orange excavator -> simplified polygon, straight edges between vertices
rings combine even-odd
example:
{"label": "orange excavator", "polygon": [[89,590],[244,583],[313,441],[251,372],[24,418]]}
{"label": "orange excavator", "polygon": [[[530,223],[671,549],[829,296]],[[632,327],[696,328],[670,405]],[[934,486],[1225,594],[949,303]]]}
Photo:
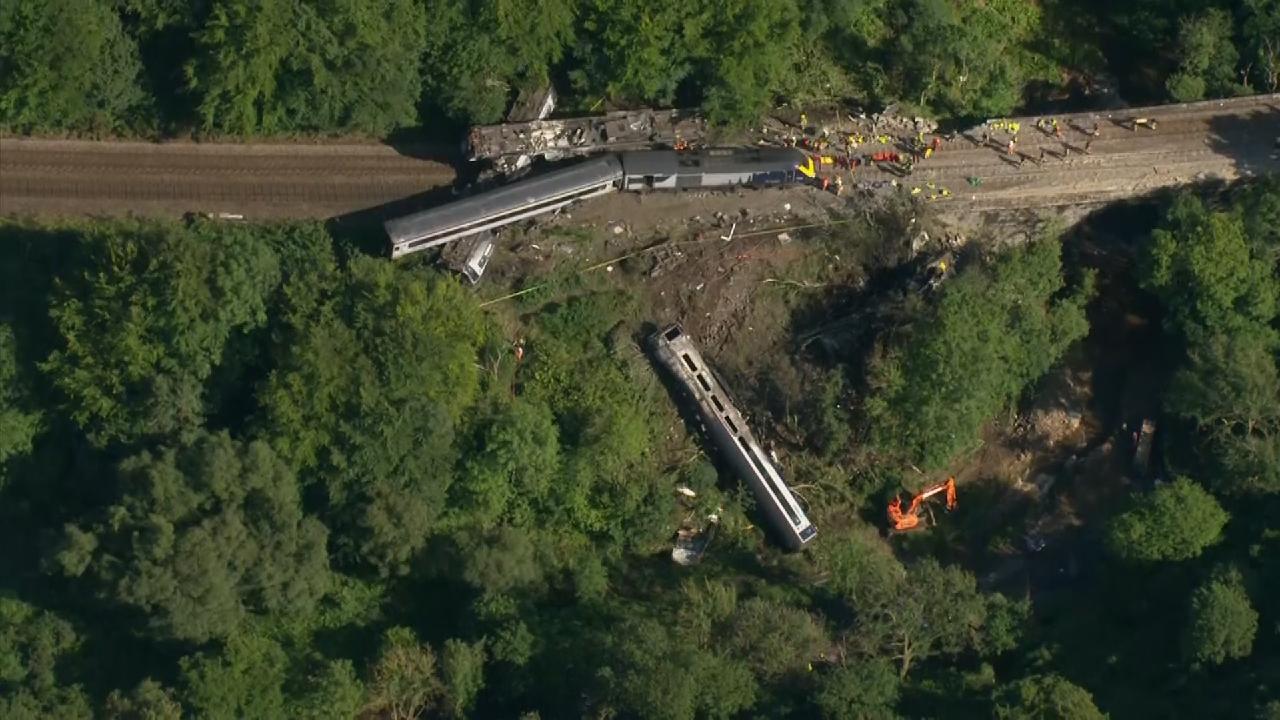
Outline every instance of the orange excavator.
{"label": "orange excavator", "polygon": [[957,505],[956,483],[954,477],[949,477],[946,481],[926,488],[914,496],[908,508],[904,511],[902,507],[902,501],[900,497],[896,497],[889,503],[887,513],[893,531],[907,531],[917,528],[920,523],[919,513],[925,501],[931,497],[940,493],[945,493],[946,510],[953,510]]}

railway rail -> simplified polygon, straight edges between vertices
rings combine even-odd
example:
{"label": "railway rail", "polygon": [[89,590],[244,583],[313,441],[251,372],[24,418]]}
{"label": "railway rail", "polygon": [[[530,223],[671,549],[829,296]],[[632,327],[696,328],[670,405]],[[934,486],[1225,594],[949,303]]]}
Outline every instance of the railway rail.
{"label": "railway rail", "polygon": [[[0,138],[0,212],[60,215],[141,215],[178,216],[188,212],[233,213],[250,219],[331,217],[370,212],[384,220],[443,200],[440,191],[456,180],[454,167],[428,152],[375,143],[263,143],[127,142]],[[1094,141],[1089,154],[1014,166],[999,152],[960,136],[944,143],[939,154],[920,164],[906,183],[945,186],[953,193],[947,201],[971,210],[998,210],[1095,203],[1139,196],[1160,188],[1209,179],[1231,180],[1245,175],[1280,170],[1275,144],[1280,132],[1280,94],[1057,116],[1064,125],[1101,123],[1102,136]],[[1036,133],[1033,118],[1012,118],[1022,124],[1019,148],[1036,155],[1040,146],[1053,147],[1056,139]],[[1158,120],[1158,130],[1130,130],[1114,123],[1138,116]],[[1069,131],[1067,142],[1083,143],[1082,135]],[[887,179],[870,170],[867,179]],[[968,178],[979,178],[981,185],[970,186]],[[806,188],[782,192],[813,192]]]}

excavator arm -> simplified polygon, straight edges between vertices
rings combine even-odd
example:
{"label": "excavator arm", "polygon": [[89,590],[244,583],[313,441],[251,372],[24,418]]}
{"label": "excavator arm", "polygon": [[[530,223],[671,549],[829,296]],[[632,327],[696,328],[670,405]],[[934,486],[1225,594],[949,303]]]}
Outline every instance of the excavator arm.
{"label": "excavator arm", "polygon": [[920,523],[919,511],[926,500],[940,493],[945,493],[945,506],[948,511],[952,510],[958,505],[955,478],[950,476],[945,482],[928,487],[913,497],[909,506],[904,512],[901,498],[896,496],[889,503],[887,513],[893,531],[905,531],[917,528]]}

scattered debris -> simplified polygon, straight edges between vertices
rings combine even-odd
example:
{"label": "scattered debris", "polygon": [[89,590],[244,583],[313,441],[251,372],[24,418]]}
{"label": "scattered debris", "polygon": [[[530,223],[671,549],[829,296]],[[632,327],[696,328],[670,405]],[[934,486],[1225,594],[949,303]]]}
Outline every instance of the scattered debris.
{"label": "scattered debris", "polygon": [[444,246],[441,253],[441,262],[450,269],[461,274],[473,285],[478,283],[484,272],[495,249],[495,235],[491,232],[483,232]]}

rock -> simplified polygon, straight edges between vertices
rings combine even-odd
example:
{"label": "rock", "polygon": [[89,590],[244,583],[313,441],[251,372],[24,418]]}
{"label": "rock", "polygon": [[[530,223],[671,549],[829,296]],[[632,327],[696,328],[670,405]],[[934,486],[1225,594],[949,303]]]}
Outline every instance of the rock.
{"label": "rock", "polygon": [[1080,428],[1083,418],[1080,412],[1058,407],[1034,410],[1029,419],[1032,433],[1051,447],[1061,443]]}

